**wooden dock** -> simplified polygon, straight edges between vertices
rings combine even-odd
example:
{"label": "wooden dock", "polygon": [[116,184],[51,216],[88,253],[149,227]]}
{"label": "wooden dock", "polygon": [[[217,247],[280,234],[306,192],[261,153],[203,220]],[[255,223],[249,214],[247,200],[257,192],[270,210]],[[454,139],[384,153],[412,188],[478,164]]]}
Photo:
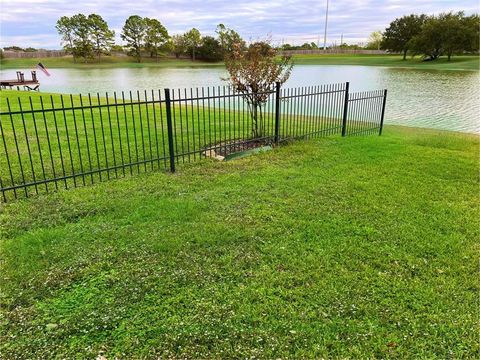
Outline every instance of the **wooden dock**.
{"label": "wooden dock", "polygon": [[7,87],[10,88],[17,87],[18,90],[21,85],[26,90],[36,91],[39,90],[40,83],[39,83],[37,78],[36,71],[31,71],[31,80],[26,80],[23,72],[17,71],[17,79],[9,80],[0,80],[0,88],[6,89]]}

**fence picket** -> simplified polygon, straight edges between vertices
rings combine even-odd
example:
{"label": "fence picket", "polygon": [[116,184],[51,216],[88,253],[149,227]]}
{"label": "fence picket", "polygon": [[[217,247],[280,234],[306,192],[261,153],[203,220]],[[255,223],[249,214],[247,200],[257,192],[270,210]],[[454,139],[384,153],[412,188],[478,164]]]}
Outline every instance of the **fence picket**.
{"label": "fence picket", "polygon": [[[51,107],[45,108],[42,96],[36,108],[30,96],[26,107],[18,98],[18,108],[12,108],[7,97],[7,111],[0,111],[0,134],[2,145],[0,149],[0,189],[2,201],[18,197],[18,190],[22,190],[27,197],[31,188],[37,193],[54,190],[48,183],[53,182],[57,191],[59,182],[75,187],[89,183],[93,184],[96,177],[102,182],[104,171],[108,178],[126,174],[129,167],[130,173],[155,170],[155,166],[175,172],[178,161],[189,162],[215,154],[224,156],[264,144],[279,144],[285,141],[338,134],[342,136],[369,134],[377,131],[382,134],[385,115],[387,90],[382,90],[351,93],[348,83],[282,89],[279,83],[263,94],[267,100],[257,113],[257,135],[253,134],[255,127],[248,95],[228,87],[217,87],[174,91],[164,88],[164,99],[158,89],[158,100],[153,90],[150,100],[147,91],[133,99],[131,90],[127,100],[123,91],[120,100],[115,92],[111,102],[108,93],[103,100],[97,92],[94,103],[89,93],[86,103],[79,95],[79,106],[75,104],[74,95],[69,95],[70,103],[66,104],[62,95],[58,96],[59,106],[50,95]],[[34,114],[41,113],[42,119]]]}
{"label": "fence picket", "polygon": [[170,89],[165,89],[166,113],[167,126],[168,142],[169,148],[170,166],[170,170],[173,174],[175,171],[175,163],[174,144],[173,133],[171,107]]}

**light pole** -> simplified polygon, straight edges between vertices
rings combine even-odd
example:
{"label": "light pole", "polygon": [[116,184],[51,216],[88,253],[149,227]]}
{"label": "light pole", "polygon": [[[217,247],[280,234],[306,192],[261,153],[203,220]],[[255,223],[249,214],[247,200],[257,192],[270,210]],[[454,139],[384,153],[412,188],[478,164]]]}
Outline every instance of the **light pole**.
{"label": "light pole", "polygon": [[330,0],[327,0],[326,14],[325,23],[324,40],[324,44],[323,48],[325,52],[326,50],[327,32],[328,20],[329,1]]}

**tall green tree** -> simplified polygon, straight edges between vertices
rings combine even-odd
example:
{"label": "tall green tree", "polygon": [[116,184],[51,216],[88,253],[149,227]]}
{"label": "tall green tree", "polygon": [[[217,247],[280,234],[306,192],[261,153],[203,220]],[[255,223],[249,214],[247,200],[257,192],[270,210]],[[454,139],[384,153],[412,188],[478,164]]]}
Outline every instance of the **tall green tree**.
{"label": "tall green tree", "polygon": [[237,32],[232,29],[228,28],[223,24],[219,24],[216,29],[216,33],[224,54],[231,53],[234,49],[234,47],[239,47],[242,49],[246,49],[246,43]]}
{"label": "tall green tree", "polygon": [[123,27],[121,35],[122,40],[127,41],[128,54],[136,59],[137,62],[141,62],[141,52],[146,31],[146,25],[145,20],[141,17],[137,15],[131,15],[126,21]]}
{"label": "tall green tree", "polygon": [[94,57],[93,56],[93,52],[94,46],[93,42],[91,38],[91,25],[88,17],[83,14],[76,14],[71,17],[72,24],[74,37],[73,38],[73,52],[74,56],[83,58],[85,62]]}
{"label": "tall green tree", "polygon": [[103,52],[109,51],[114,41],[114,31],[109,29],[108,25],[98,14],[91,14],[87,16],[83,14],[77,14],[70,17],[64,16],[59,19],[56,24],[56,28],[58,32],[62,37],[62,45],[66,51],[72,53],[75,62],[77,58],[83,58],[87,61],[96,55],[99,59]]}
{"label": "tall green tree", "polygon": [[145,49],[150,53],[150,57],[154,57],[158,59],[158,54],[161,49],[168,43],[169,37],[167,29],[156,19],[144,18],[146,28],[144,41],[145,43]]}
{"label": "tall green tree", "polygon": [[425,60],[434,60],[441,56],[443,51],[443,40],[441,36],[440,37],[441,26],[437,17],[431,16],[425,19],[425,21],[420,32],[409,41],[409,46],[412,51],[414,55],[423,55]]}
{"label": "tall green tree", "polygon": [[196,52],[201,43],[201,35],[198,29],[194,28],[191,29],[191,30],[184,34],[185,42],[188,49],[191,54],[191,58],[194,62],[196,58]]}
{"label": "tall green tree", "polygon": [[187,49],[186,41],[184,35],[177,34],[172,36],[169,42],[169,47],[174,54],[177,59],[181,56],[180,55],[184,54]]}
{"label": "tall green tree", "polygon": [[413,14],[395,19],[383,33],[383,39],[381,43],[381,48],[394,52],[399,52],[403,53],[403,59],[405,60],[408,51],[410,47],[412,38],[420,33],[426,17],[425,15],[418,15]]}
{"label": "tall green tree", "polygon": [[380,50],[381,44],[382,44],[383,36],[381,32],[382,31],[375,31],[370,34],[366,47],[366,49],[375,50]]}
{"label": "tall green tree", "polygon": [[[56,27],[57,31],[61,36],[61,43],[64,49],[68,52],[73,53],[74,45],[73,41],[74,39],[74,28],[73,23],[70,17],[66,16],[62,16],[58,21],[57,19]],[[74,55],[74,61],[76,61],[76,57]]]}
{"label": "tall green tree", "polygon": [[480,46],[480,19],[479,14],[474,14],[464,18],[463,23],[467,35],[466,38],[465,51],[479,54]]}
{"label": "tall green tree", "polygon": [[437,16],[429,16],[423,25],[420,33],[411,40],[411,47],[415,54],[422,54],[426,60],[434,60],[445,54],[450,62],[452,55],[475,51],[478,46],[478,29],[480,25],[477,14],[467,18],[462,11],[456,13],[450,12],[448,13],[443,13]]}
{"label": "tall green tree", "polygon": [[205,36],[202,40],[202,43],[198,50],[198,58],[208,61],[219,61],[223,59],[223,50],[221,46],[219,41],[213,37],[209,36]]}
{"label": "tall green tree", "polygon": [[93,44],[94,52],[99,60],[102,53],[108,53],[114,44],[115,32],[109,28],[107,23],[100,15],[94,14],[90,14],[88,17],[90,28],[90,34]]}
{"label": "tall green tree", "polygon": [[306,42],[304,43],[300,46],[300,49],[311,50],[312,48],[312,47],[311,43]]}
{"label": "tall green tree", "polygon": [[468,29],[464,25],[464,19],[465,17],[463,12],[454,13],[446,13],[438,15],[438,32],[440,35],[442,42],[442,47],[449,61],[454,54],[457,53],[463,52],[467,46],[468,38]]}

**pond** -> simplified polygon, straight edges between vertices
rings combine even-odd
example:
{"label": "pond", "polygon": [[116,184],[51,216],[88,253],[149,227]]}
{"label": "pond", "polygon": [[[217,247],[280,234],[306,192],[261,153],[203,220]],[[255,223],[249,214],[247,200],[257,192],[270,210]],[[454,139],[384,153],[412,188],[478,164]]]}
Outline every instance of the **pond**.
{"label": "pond", "polygon": [[[285,87],[293,87],[317,85],[350,81],[351,91],[361,91],[388,88],[386,123],[420,127],[425,127],[475,133],[480,133],[480,123],[479,119],[480,105],[478,86],[480,82],[480,72],[472,71],[419,70],[363,66],[297,65]],[[223,85],[227,84],[220,79],[226,75],[224,67],[209,67],[175,68],[125,68],[103,69],[50,69],[51,77],[47,77],[38,71],[42,92],[81,93],[101,93],[126,90],[146,90],[166,88],[184,88]],[[15,70],[0,70],[0,78],[15,78]],[[28,68],[24,70],[26,77],[30,77]]]}

